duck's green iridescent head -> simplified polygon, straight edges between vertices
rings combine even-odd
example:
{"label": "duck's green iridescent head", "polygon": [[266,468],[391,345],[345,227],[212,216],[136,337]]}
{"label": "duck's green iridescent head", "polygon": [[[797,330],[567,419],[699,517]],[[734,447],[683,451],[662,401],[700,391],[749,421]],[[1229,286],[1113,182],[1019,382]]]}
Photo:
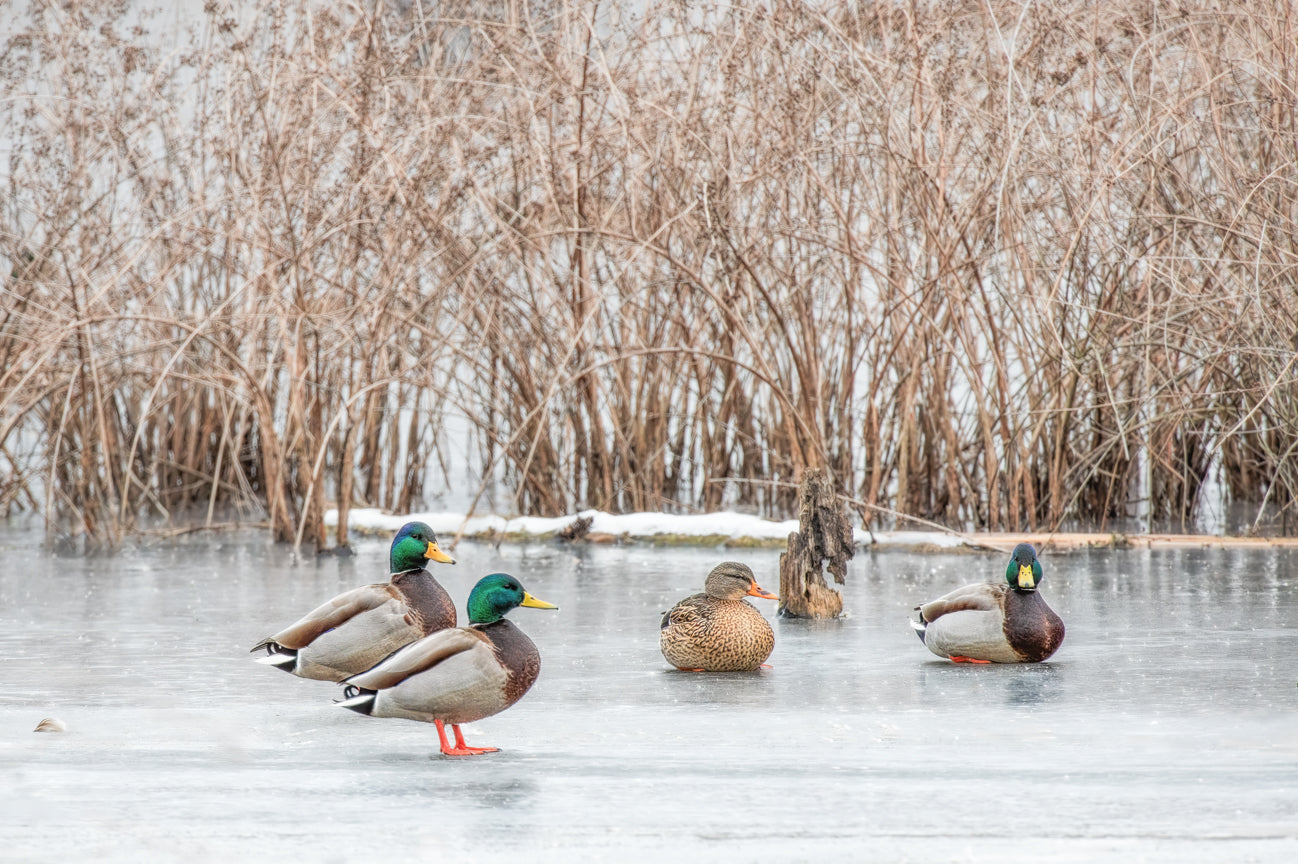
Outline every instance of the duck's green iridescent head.
{"label": "duck's green iridescent head", "polygon": [[411,522],[404,525],[393,540],[390,550],[390,573],[402,573],[412,570],[423,569],[430,560],[442,563],[454,564],[455,560],[439,549],[433,531],[427,524],[420,522]]}
{"label": "duck's green iridescent head", "polygon": [[543,609],[558,609],[555,605],[537,599],[525,591],[518,580],[506,573],[494,573],[482,578],[472,590],[466,603],[470,624],[488,624],[499,620],[509,611],[519,606],[524,606]]}
{"label": "duck's green iridescent head", "polygon": [[1023,543],[1015,546],[1007,569],[1005,578],[1011,587],[1020,590],[1035,590],[1040,584],[1043,578],[1043,571],[1037,557],[1035,548],[1031,544]]}

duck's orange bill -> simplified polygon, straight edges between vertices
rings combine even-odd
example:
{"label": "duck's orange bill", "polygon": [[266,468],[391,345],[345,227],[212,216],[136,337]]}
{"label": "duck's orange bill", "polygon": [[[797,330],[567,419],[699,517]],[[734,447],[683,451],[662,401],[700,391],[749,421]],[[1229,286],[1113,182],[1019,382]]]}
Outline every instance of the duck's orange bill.
{"label": "duck's orange bill", "polygon": [[429,542],[425,551],[425,557],[436,562],[443,563],[454,564],[455,560],[441,550],[435,542]]}
{"label": "duck's orange bill", "polygon": [[747,593],[748,596],[753,596],[765,599],[779,599],[777,595],[766,591],[763,589],[754,581]]}

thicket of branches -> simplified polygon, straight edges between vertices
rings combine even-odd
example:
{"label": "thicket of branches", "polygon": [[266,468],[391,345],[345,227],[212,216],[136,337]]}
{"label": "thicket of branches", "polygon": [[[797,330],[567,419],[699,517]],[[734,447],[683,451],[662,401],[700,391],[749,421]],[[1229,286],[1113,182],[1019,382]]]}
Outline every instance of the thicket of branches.
{"label": "thicket of branches", "polygon": [[466,417],[486,488],[494,478],[515,496],[503,508],[529,513],[733,506],[786,514],[802,470],[821,465],[859,502],[954,524],[1002,530],[1104,522],[1142,509],[1170,520],[1192,520],[1211,472],[1234,500],[1292,508],[1298,497],[1298,220],[1298,24],[1292,4],[1111,2],[801,3],[651,2],[637,15],[613,2],[211,2],[188,43],[174,48],[160,23],[114,2],[38,3],[11,25],[0,47],[4,162],[0,177],[0,507],[40,509],[52,529],[110,548],[145,515],[262,518],[279,539],[328,545],[322,516],[328,502],[410,510],[424,499],[426,478],[448,476],[445,417]]}

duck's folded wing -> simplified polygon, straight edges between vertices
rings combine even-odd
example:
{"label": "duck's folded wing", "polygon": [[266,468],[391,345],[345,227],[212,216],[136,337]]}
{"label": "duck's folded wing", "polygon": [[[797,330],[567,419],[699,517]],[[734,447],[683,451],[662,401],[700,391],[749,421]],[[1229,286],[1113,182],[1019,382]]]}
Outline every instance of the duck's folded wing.
{"label": "duck's folded wing", "polygon": [[358,614],[378,607],[396,597],[389,584],[381,583],[359,587],[339,595],[315,609],[293,624],[259,644],[254,651],[272,642],[291,649],[300,649],[308,646],[323,633],[336,628]]}
{"label": "duck's folded wing", "polygon": [[660,629],[666,629],[670,626],[688,628],[707,627],[707,616],[699,601],[707,595],[693,595],[682,600],[664,614],[661,620]]}
{"label": "duck's folded wing", "polygon": [[434,632],[397,651],[373,668],[347,679],[347,683],[371,690],[381,690],[395,686],[410,677],[435,666],[448,658],[467,651],[476,650],[494,651],[490,641],[477,630],[469,628],[456,628]]}
{"label": "duck's folded wing", "polygon": [[997,583],[986,582],[966,585],[921,606],[917,607],[924,621],[930,623],[949,613],[966,610],[983,611],[993,611],[1001,608],[1004,585]]}

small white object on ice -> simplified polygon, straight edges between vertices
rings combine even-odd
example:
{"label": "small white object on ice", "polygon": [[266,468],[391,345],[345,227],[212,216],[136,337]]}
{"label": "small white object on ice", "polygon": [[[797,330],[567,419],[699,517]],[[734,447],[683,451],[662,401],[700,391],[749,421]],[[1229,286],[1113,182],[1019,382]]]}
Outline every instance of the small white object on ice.
{"label": "small white object on ice", "polygon": [[41,720],[34,731],[39,732],[64,732],[67,728],[65,723],[57,718],[48,717]]}

